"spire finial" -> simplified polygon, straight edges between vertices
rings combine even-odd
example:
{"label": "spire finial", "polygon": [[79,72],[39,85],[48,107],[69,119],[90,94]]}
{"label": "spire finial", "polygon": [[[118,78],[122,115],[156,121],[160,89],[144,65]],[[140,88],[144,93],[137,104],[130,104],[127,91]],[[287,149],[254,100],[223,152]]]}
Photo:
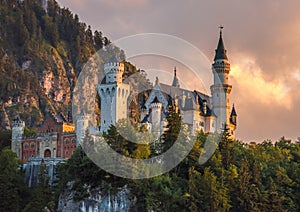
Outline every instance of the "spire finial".
{"label": "spire finial", "polygon": [[176,70],[176,65],[174,68],[174,74],[175,78],[177,75],[176,71],[177,72]]}
{"label": "spire finial", "polygon": [[222,36],[222,30],[225,28],[221,25],[219,26],[220,32],[220,36]]}
{"label": "spire finial", "polygon": [[155,85],[158,85],[159,83],[159,79],[156,75]]}

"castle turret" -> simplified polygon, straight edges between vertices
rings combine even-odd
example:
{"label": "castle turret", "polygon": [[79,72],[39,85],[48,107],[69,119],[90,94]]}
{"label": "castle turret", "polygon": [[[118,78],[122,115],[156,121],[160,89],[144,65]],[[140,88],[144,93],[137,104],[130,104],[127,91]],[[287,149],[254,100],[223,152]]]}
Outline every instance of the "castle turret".
{"label": "castle turret", "polygon": [[229,85],[228,78],[230,70],[230,66],[227,55],[227,52],[224,46],[222,35],[222,31],[223,27],[220,27],[220,35],[219,40],[214,59],[214,62],[212,66],[212,69],[214,77],[214,83],[211,87],[212,99],[213,111],[217,117],[216,126],[216,130],[219,132],[224,129],[229,127],[230,121],[230,107],[229,98],[232,87],[233,86]]}
{"label": "castle turret", "polygon": [[106,75],[106,83],[104,84],[98,85],[98,92],[101,99],[101,126],[100,128],[101,132],[109,130],[110,125],[114,125],[121,119],[127,119],[127,99],[130,93],[130,85],[122,83],[123,74],[125,69],[124,63],[112,62],[113,63],[108,63],[104,65],[104,71]]}
{"label": "castle turret", "polygon": [[237,114],[235,108],[235,106],[233,105],[230,116],[230,126],[229,124],[230,128],[229,126],[230,133],[233,139],[234,137],[235,139],[235,131],[237,127]]}
{"label": "castle turret", "polygon": [[77,137],[76,145],[82,144],[86,135],[87,130],[89,130],[89,117],[87,115],[81,114],[76,117],[76,139]]}
{"label": "castle turret", "polygon": [[16,153],[18,158],[21,160],[22,160],[22,140],[24,132],[25,124],[25,122],[20,120],[20,118],[18,117],[14,119],[12,123],[12,140],[11,147],[12,151]]}
{"label": "castle turret", "polygon": [[157,99],[159,98],[155,97],[151,104],[151,118],[152,128],[152,132],[159,136],[160,135],[161,127],[161,119],[162,107],[162,103]]}
{"label": "castle turret", "polygon": [[176,66],[174,69],[174,76],[172,86],[175,87],[180,87],[178,77],[177,79],[177,75]]}
{"label": "castle turret", "polygon": [[230,122],[235,125],[237,125],[237,115],[234,104],[233,105],[230,117]]}

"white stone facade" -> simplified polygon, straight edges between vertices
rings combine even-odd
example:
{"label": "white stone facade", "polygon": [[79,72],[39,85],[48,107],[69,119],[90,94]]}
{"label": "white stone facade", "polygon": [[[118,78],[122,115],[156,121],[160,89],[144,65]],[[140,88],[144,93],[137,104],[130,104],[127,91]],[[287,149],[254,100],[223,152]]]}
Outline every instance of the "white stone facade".
{"label": "white stone facade", "polygon": [[121,119],[127,119],[127,113],[128,109],[127,102],[130,92],[130,85],[122,83],[123,79],[124,67],[124,63],[109,63],[104,65],[104,69],[106,76],[106,83],[98,85],[98,93],[101,99],[101,125],[100,130],[101,132],[109,130],[110,125],[114,125]]}

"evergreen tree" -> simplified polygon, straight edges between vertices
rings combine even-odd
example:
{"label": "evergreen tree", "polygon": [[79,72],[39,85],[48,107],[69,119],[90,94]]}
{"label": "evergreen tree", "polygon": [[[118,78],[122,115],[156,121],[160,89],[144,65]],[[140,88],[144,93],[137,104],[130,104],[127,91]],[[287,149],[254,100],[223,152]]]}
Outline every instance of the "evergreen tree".
{"label": "evergreen tree", "polygon": [[222,187],[218,181],[215,175],[211,172],[209,168],[205,168],[203,175],[194,169],[192,167],[190,170],[190,175],[189,188],[191,204],[190,207],[190,211],[229,211],[230,207],[229,200],[227,194],[226,188]]}
{"label": "evergreen tree", "polygon": [[167,117],[167,123],[166,130],[162,136],[163,147],[162,152],[164,152],[168,150],[174,143],[177,139],[180,131],[181,129],[181,119],[180,112],[176,110],[175,106],[171,105],[168,111],[169,113]]}
{"label": "evergreen tree", "polygon": [[1,190],[0,195],[0,211],[20,211],[24,206],[28,200],[29,192],[24,182],[24,176],[20,168],[20,163],[15,154],[9,148],[5,148],[1,151],[0,158],[0,186]]}

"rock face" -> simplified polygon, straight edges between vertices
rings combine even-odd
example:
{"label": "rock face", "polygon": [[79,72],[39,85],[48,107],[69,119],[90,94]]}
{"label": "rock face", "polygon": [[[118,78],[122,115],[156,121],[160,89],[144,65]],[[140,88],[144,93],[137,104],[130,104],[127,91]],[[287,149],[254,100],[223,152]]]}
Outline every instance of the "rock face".
{"label": "rock face", "polygon": [[46,167],[48,178],[49,176],[49,184],[52,185],[55,179],[56,180],[57,179],[56,175],[56,171],[57,165],[63,161],[65,159],[57,158],[31,158],[25,166],[25,182],[29,185],[27,186],[31,187],[35,186],[38,182],[38,178],[40,169],[42,163],[44,163]]}
{"label": "rock face", "polygon": [[11,129],[10,125],[10,121],[7,114],[3,103],[1,106],[0,104],[0,123],[2,128],[6,130],[10,130]]}
{"label": "rock face", "polygon": [[100,188],[95,190],[94,194],[84,200],[77,202],[73,200],[74,195],[74,191],[69,190],[62,194],[60,196],[57,210],[63,212],[84,212],[88,211],[95,212],[115,212],[120,211],[124,212],[129,211],[132,203],[129,199],[129,190],[125,185],[118,193],[114,195],[109,194],[103,194]]}
{"label": "rock face", "polygon": [[[84,211],[99,212],[123,211],[125,212],[130,210],[130,206],[135,203],[129,199],[130,192],[126,185],[122,188],[116,194],[112,194],[103,191],[103,189],[99,188],[96,189],[91,192],[89,197],[81,201],[74,201],[74,196],[75,192],[72,189],[72,183],[69,183],[69,188],[65,192],[61,194],[59,198],[58,207],[57,211],[66,212],[86,212]],[[51,186],[56,179],[57,181],[56,173],[56,169],[57,165],[63,161],[63,159],[57,158],[31,158],[25,166],[25,180],[27,184],[31,187],[35,186],[38,182],[38,178],[40,169],[42,164],[44,164],[46,168],[49,179],[49,183]]]}

